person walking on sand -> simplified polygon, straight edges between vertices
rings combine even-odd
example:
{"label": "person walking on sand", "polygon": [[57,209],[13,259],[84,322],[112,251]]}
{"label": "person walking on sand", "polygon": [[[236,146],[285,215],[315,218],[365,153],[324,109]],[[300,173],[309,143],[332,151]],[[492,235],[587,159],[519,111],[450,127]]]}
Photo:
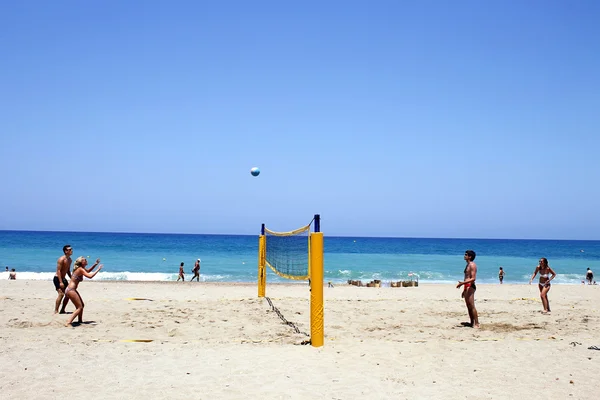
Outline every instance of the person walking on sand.
{"label": "person walking on sand", "polygon": [[184,272],[184,262],[181,262],[179,270],[179,273],[177,281],[182,280],[183,282],[185,281]]}
{"label": "person walking on sand", "polygon": [[55,308],[54,312],[55,314],[59,312],[59,307],[62,300],[62,306],[60,312],[61,314],[65,313],[66,304],[68,304],[69,298],[65,296],[64,289],[68,286],[68,282],[64,275],[71,277],[70,267],[71,265],[71,257],[73,250],[71,246],[68,244],[63,247],[63,255],[57,259],[57,263],[56,272],[53,281],[56,290],[58,294],[55,304]]}
{"label": "person walking on sand", "polygon": [[76,259],[71,279],[65,291],[65,296],[69,298],[75,306],[77,308],[70,317],[65,325],[70,327],[76,317],[77,317],[80,324],[83,322],[83,312],[85,305],[80,295],[77,290],[79,284],[83,279],[84,276],[91,279],[103,268],[103,265],[99,265],[99,268],[94,272],[92,272],[101,260],[97,259],[95,264],[88,269],[85,268],[88,263],[86,258],[82,256]]}
{"label": "person walking on sand", "polygon": [[594,278],[593,271],[589,268],[587,268],[586,277],[586,279],[589,285],[591,285],[593,281],[593,276]]}
{"label": "person walking on sand", "polygon": [[547,258],[540,258],[539,262],[529,282],[530,285],[539,271],[540,276],[538,285],[543,306],[543,310],[542,313],[546,314],[551,312],[548,297],[548,293],[551,287],[551,281],[555,278],[556,274],[549,265]]}
{"label": "person walking on sand", "polygon": [[13,268],[9,274],[9,278],[7,279],[12,280],[16,280],[16,270]]}
{"label": "person walking on sand", "polygon": [[192,282],[195,278],[199,283],[199,275],[201,259],[197,259],[195,263],[195,265],[192,271],[194,274],[194,275],[191,279]]}
{"label": "person walking on sand", "polygon": [[500,284],[504,283],[503,282],[503,280],[505,273],[502,267],[499,267],[499,274],[498,276]]}
{"label": "person walking on sand", "polygon": [[457,288],[464,286],[462,297],[464,297],[470,319],[470,323],[463,323],[463,325],[469,326],[475,328],[480,328],[477,311],[475,307],[475,299],[474,297],[476,289],[476,283],[475,285],[477,271],[477,267],[474,261],[476,254],[473,250],[467,250],[464,255],[464,259],[466,262],[466,266],[464,270],[464,280],[457,283]]}

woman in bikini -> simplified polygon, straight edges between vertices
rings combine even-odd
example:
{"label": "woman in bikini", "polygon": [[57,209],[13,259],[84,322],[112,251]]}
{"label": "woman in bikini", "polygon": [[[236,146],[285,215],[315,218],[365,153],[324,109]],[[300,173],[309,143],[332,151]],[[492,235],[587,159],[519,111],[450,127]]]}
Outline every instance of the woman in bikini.
{"label": "woman in bikini", "polygon": [[77,316],[79,324],[83,322],[83,315],[84,303],[80,295],[77,290],[79,283],[83,281],[83,277],[92,278],[103,268],[103,265],[99,265],[98,270],[92,273],[92,271],[100,261],[99,258],[97,261],[89,270],[85,269],[88,263],[86,257],[80,257],[76,259],[70,281],[65,291],[65,296],[69,298],[75,306],[77,308],[70,317],[65,326],[69,327]]}
{"label": "woman in bikini", "polygon": [[177,281],[182,280],[184,283],[185,281],[184,262],[181,262],[179,270],[179,273]]}
{"label": "woman in bikini", "polygon": [[529,282],[530,285],[539,271],[540,276],[538,285],[540,292],[540,297],[542,301],[544,310],[543,309],[543,313],[549,313],[550,309],[549,302],[547,294],[551,287],[551,280],[555,278],[556,274],[549,265],[547,258],[540,258],[539,263],[534,272]]}

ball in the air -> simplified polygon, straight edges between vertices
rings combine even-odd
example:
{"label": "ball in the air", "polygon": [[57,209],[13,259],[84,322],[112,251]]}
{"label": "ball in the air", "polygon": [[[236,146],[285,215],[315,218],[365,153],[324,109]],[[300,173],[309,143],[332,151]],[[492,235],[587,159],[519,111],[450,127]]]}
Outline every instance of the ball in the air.
{"label": "ball in the air", "polygon": [[256,177],[257,176],[260,174],[260,171],[258,167],[252,167],[250,171],[251,175]]}

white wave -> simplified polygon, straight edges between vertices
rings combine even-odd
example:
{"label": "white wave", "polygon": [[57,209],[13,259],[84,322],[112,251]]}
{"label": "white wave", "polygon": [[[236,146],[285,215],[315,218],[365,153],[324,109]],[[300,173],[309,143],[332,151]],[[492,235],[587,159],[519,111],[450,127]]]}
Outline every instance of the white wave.
{"label": "white wave", "polygon": [[[100,271],[94,278],[94,280],[121,281],[177,281],[178,273],[155,273],[133,272],[126,271],[120,272],[108,272]],[[50,281],[54,279],[55,273],[53,272],[29,272],[25,271],[21,272],[17,272],[17,280],[45,280]],[[231,275],[224,275],[217,274],[213,275],[200,275],[200,281],[207,282],[226,282],[233,279]],[[8,274],[5,272],[0,272],[0,279],[8,279]],[[185,279],[189,281],[193,275],[188,274]]]}
{"label": "white wave", "polygon": [[[177,281],[178,275],[177,273],[153,273],[133,272],[126,271],[122,272],[101,272],[93,279],[108,280],[135,281]],[[226,281],[232,278],[230,275],[204,275],[200,274],[200,281],[206,282],[217,281]],[[186,274],[186,281],[190,280],[193,274]]]}
{"label": "white wave", "polygon": [[[29,272],[25,271],[21,272],[16,270],[16,278],[19,280],[52,280],[55,275],[55,272]],[[6,279],[7,279],[8,275],[5,277],[0,275],[0,279]],[[5,272],[2,274],[6,274]]]}
{"label": "white wave", "polygon": [[[117,281],[177,281],[178,273],[157,273],[124,271],[120,272],[108,272],[102,271],[95,276],[94,280]],[[416,272],[411,276],[405,270],[394,274],[386,274],[358,271],[339,270],[339,273],[346,276],[326,277],[327,280],[338,284],[345,283],[350,275],[353,279],[362,280],[378,279],[384,281],[395,281],[415,278]],[[255,282],[254,276],[249,275],[241,276],[226,274],[201,274],[200,282]],[[418,275],[420,283],[454,283],[463,276],[446,276],[441,273],[419,271]],[[55,272],[39,272],[17,271],[17,280],[43,280],[50,281],[54,279]],[[585,278],[580,274],[558,274],[553,283],[558,284],[580,284]],[[508,279],[503,280],[508,284],[527,284],[531,275],[522,275],[515,281]],[[478,277],[477,283],[494,284],[498,282],[496,277]],[[276,282],[289,282],[288,280],[276,276],[268,278]],[[0,279],[7,280],[9,275],[5,272],[0,272]],[[186,274],[186,281],[191,280],[192,274]]]}
{"label": "white wave", "polygon": [[101,272],[93,279],[100,280],[136,281],[168,281],[173,275],[177,280],[177,274],[157,273],[142,273],[134,272],[125,271],[121,272]]}

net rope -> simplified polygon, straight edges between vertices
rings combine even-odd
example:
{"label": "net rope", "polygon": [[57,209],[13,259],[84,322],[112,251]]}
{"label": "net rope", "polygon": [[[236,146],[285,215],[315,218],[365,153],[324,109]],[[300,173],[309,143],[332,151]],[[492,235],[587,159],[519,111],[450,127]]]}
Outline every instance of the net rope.
{"label": "net rope", "polygon": [[309,253],[310,255],[310,242],[309,237],[312,221],[308,225],[289,232],[278,232],[270,230],[265,227],[266,245],[266,265],[276,274],[284,278],[294,280],[308,280],[310,276]]}

